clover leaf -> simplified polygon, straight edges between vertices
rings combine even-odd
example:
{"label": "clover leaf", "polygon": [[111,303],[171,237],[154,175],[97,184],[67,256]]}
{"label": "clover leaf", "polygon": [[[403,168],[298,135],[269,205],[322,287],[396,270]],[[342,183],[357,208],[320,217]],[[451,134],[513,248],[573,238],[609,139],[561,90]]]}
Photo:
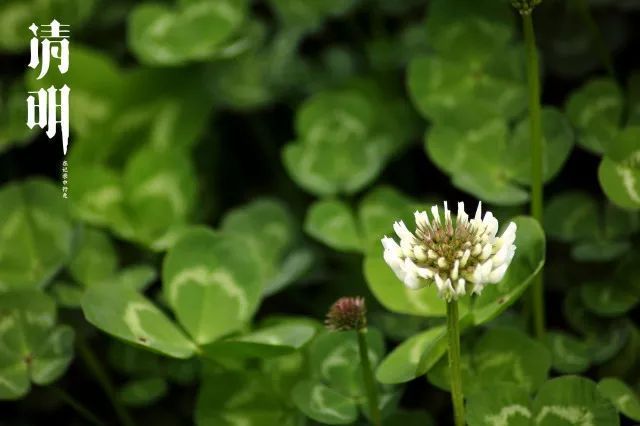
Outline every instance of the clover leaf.
{"label": "clover leaf", "polygon": [[86,319],[96,327],[118,338],[153,351],[175,358],[190,358],[196,351],[196,346],[161,310],[145,297],[132,288],[107,282],[88,288],[82,298],[82,309]]}
{"label": "clover leaf", "polygon": [[[150,147],[145,147],[129,160],[125,168],[123,176],[119,176],[113,169],[102,166],[79,166],[75,172],[76,177],[71,184],[71,188],[74,192],[73,203],[73,210],[78,217],[97,226],[107,226],[122,237],[144,244],[155,250],[162,251],[171,245],[186,225],[193,208],[194,199],[196,195],[194,170],[188,155],[178,150],[156,150]],[[163,216],[156,215],[156,211],[164,211]]]}
{"label": "clover leaf", "polygon": [[65,372],[73,357],[73,349],[74,331],[70,326],[56,325],[56,308],[53,300],[40,291],[34,290],[18,290],[2,294],[0,298],[0,399],[19,399],[29,391],[32,382],[39,385],[46,385],[54,382]]}
{"label": "clover leaf", "polygon": [[356,82],[349,88],[318,93],[306,101],[297,111],[295,124],[297,139],[284,147],[282,153],[285,167],[295,182],[306,190],[316,195],[325,196],[340,194],[352,194],[360,190],[378,175],[391,156],[406,144],[408,126],[398,126],[396,120],[407,120],[401,113],[405,111],[404,104],[396,99],[384,100],[384,91],[365,81],[361,83]]}
{"label": "clover leaf", "polygon": [[[330,424],[350,424],[358,418],[359,402],[365,395],[365,391],[360,364],[351,361],[359,357],[356,331],[326,332],[318,336],[312,343],[309,350],[309,360],[310,368],[309,377],[297,383],[292,394],[295,405],[307,416],[317,421]],[[384,344],[381,334],[375,329],[369,327],[366,336],[369,349],[369,356],[372,366],[376,366],[384,353]],[[385,401],[390,399],[383,396],[380,402],[381,408],[384,412]],[[360,406],[363,412],[367,411],[366,406]]]}
{"label": "clover leaf", "polygon": [[503,385],[484,389],[469,396],[468,401],[469,416],[467,420],[470,426],[486,426],[499,422],[503,424],[523,426],[531,425],[552,426],[567,424],[582,424],[586,422],[595,426],[616,426],[620,424],[615,408],[600,394],[595,383],[588,379],[576,376],[562,376],[548,381],[541,387],[533,401],[525,390],[519,387],[511,385]]}
{"label": "clover leaf", "polygon": [[213,56],[244,22],[247,6],[247,1],[218,1],[214,3],[200,0],[181,0],[177,7],[172,9],[161,4],[146,3],[137,6],[129,17],[128,40],[130,48],[142,62],[152,65],[178,65],[195,60],[203,60]]}
{"label": "clover leaf", "polygon": [[181,323],[198,344],[208,344],[227,334],[237,331],[250,320],[258,307],[265,282],[265,277],[258,254],[248,241],[239,236],[222,232],[215,232],[203,227],[194,227],[183,234],[164,259],[162,274],[164,295]]}
{"label": "clover leaf", "polygon": [[74,231],[67,204],[63,198],[61,190],[49,181],[41,179],[31,179],[26,181],[13,183],[0,187],[0,290],[36,288],[43,288],[68,260],[71,254],[74,235]]}
{"label": "clover leaf", "polygon": [[256,199],[249,203],[231,210],[222,218],[221,229],[227,233],[234,233],[247,239],[255,248],[257,253],[261,256],[263,267],[267,270],[268,280],[264,291],[264,295],[270,295],[280,291],[305,272],[309,268],[313,258],[307,249],[296,245],[298,237],[293,220],[285,205],[276,199]]}

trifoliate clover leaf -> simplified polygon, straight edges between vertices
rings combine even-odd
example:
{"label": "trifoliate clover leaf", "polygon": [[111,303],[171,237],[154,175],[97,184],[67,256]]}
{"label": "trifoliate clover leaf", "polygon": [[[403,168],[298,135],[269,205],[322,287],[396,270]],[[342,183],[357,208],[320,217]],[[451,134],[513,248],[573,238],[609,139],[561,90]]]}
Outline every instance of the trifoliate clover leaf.
{"label": "trifoliate clover leaf", "polygon": [[73,357],[74,330],[70,327],[56,324],[56,308],[53,300],[41,292],[34,290],[22,290],[5,293],[0,298],[0,399],[17,399],[23,397],[29,390],[32,382],[39,385],[47,385],[58,379],[65,371]]}
{"label": "trifoliate clover leaf", "polygon": [[567,116],[577,131],[577,142],[584,148],[596,153],[602,153],[612,142],[621,123],[623,107],[623,95],[615,82],[609,79],[597,79],[590,81],[571,95],[565,107]]}
{"label": "trifoliate clover leaf", "polygon": [[62,197],[62,192],[54,183],[41,179],[31,179],[26,181],[10,183],[0,188],[0,290],[36,288],[43,288],[71,256],[74,235],[74,231],[68,209],[68,203]]}
{"label": "trifoliate clover leaf", "polygon": [[604,192],[614,203],[622,208],[630,210],[640,210],[640,126],[630,126],[617,134],[611,144],[605,148],[605,154],[598,171],[599,181]]}
{"label": "trifoliate clover leaf", "polygon": [[231,1],[227,0],[212,2],[197,0],[184,0],[174,9],[163,5],[150,3],[138,5],[129,16],[128,40],[130,48],[142,62],[151,65],[178,65],[197,60],[204,60],[213,56],[238,29],[244,20],[247,7],[247,1]]}
{"label": "trifoliate clover leaf", "polygon": [[395,99],[386,99],[384,93],[371,84],[355,82],[350,88],[337,91],[321,92],[313,96],[303,104],[296,114],[296,128],[297,140],[285,146],[282,153],[285,167],[295,182],[308,191],[318,195],[326,196],[355,193],[372,181],[380,172],[390,157],[406,144],[407,132],[413,126],[398,126],[397,119],[406,124],[406,116],[402,117],[399,113],[405,110],[402,103]]}

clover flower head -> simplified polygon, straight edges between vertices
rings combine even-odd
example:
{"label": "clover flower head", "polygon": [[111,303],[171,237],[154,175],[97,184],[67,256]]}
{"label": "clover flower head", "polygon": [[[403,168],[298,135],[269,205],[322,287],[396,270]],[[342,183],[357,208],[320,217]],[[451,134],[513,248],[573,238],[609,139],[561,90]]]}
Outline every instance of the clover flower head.
{"label": "clover flower head", "polygon": [[420,289],[434,282],[441,297],[448,301],[455,300],[468,292],[480,294],[486,285],[501,281],[515,253],[516,224],[511,221],[501,236],[497,236],[498,222],[491,212],[487,211],[482,219],[482,206],[479,202],[474,218],[470,218],[465,211],[463,202],[458,202],[458,212],[454,222],[446,201],[442,217],[436,204],[431,209],[431,220],[426,211],[415,211],[416,230],[412,233],[402,221],[394,222],[394,229],[400,240],[399,244],[393,239],[386,236],[382,239],[385,260],[397,276],[409,289]]}
{"label": "clover flower head", "polygon": [[360,330],[366,328],[366,307],[364,298],[360,297],[342,297],[335,302],[331,307],[326,317],[325,324],[330,330],[337,331]]}
{"label": "clover flower head", "polygon": [[542,0],[512,0],[512,4],[514,8],[516,8],[521,15],[527,15],[531,14],[535,6],[536,6],[542,2]]}

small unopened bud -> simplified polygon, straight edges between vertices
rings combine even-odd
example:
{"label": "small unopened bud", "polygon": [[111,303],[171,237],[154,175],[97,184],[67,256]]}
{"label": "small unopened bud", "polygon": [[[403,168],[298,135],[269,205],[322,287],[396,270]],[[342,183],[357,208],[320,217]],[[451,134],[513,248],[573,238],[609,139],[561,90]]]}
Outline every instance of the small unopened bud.
{"label": "small unopened bud", "polygon": [[366,307],[364,298],[360,297],[344,297],[337,300],[330,308],[325,321],[325,325],[331,330],[336,331],[361,330],[366,327]]}
{"label": "small unopened bud", "polygon": [[512,0],[513,7],[517,9],[521,15],[530,15],[536,5],[540,4],[542,0]]}

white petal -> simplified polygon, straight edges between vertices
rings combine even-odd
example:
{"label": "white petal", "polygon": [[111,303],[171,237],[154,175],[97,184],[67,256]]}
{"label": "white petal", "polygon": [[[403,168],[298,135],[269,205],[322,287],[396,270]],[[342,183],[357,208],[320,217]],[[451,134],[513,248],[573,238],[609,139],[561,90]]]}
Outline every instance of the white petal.
{"label": "white petal", "polygon": [[421,287],[420,279],[419,279],[416,265],[408,258],[404,262],[404,268],[405,276],[403,281],[406,286],[412,289],[417,289]]}
{"label": "white petal", "polygon": [[511,245],[515,241],[517,226],[514,222],[511,222],[503,233],[501,237],[502,241],[503,239],[503,244],[507,245]]}
{"label": "white petal", "polygon": [[499,237],[495,239],[493,243],[493,249],[494,253],[497,253],[501,248],[505,246],[504,244],[504,240],[500,237]]}
{"label": "white petal", "polygon": [[495,253],[492,257],[493,266],[494,268],[504,264],[507,259],[508,254],[509,250],[510,247],[506,246],[503,246],[499,251]]}
{"label": "white petal", "polygon": [[435,273],[434,276],[435,284],[439,291],[442,291],[444,288],[444,282],[440,276],[439,274]]}
{"label": "white petal", "polygon": [[481,200],[478,204],[474,219],[478,222],[481,222],[481,218],[482,208],[481,210],[482,205]]}
{"label": "white petal", "polygon": [[404,282],[405,286],[413,290],[421,289],[422,285],[420,279],[416,273],[411,274],[407,273],[403,282]]}
{"label": "white petal", "polygon": [[466,294],[466,288],[465,284],[466,284],[465,280],[463,278],[459,278],[457,282],[457,286],[455,290],[457,295],[462,295]]}
{"label": "white petal", "polygon": [[492,270],[492,262],[493,261],[489,260],[482,264],[481,264],[483,280],[481,281],[487,281],[489,277]]}
{"label": "white petal", "polygon": [[394,249],[387,249],[389,250],[384,250],[383,256],[387,264],[392,267],[399,262],[404,262],[404,260],[401,255],[401,253]]}
{"label": "white petal", "polygon": [[413,256],[419,261],[423,261],[427,260],[427,255],[423,247],[419,245],[415,245],[413,248]]}
{"label": "white petal", "polygon": [[485,286],[484,282],[479,284],[474,284],[474,286],[472,290],[472,293],[475,294],[480,295],[482,292]]}
{"label": "white petal", "polygon": [[506,264],[510,264],[514,256],[516,250],[516,246],[515,245],[511,245],[509,249],[509,250],[506,261],[505,262]]}
{"label": "white petal", "polygon": [[394,223],[393,227],[396,233],[401,240],[407,240],[413,242],[415,239],[414,235],[409,231],[403,221],[399,221]]}
{"label": "white petal", "polygon": [[428,216],[426,212],[427,211],[416,211],[414,214],[415,221],[417,226],[421,228],[426,228],[430,226],[430,224]]}
{"label": "white petal", "polygon": [[394,252],[400,252],[400,247],[394,239],[390,238],[385,235],[382,239],[381,241],[385,250],[388,250]]}
{"label": "white petal", "polygon": [[438,256],[436,252],[431,249],[429,249],[427,253],[428,258],[434,260],[438,258]]}
{"label": "white petal", "polygon": [[473,271],[472,276],[472,280],[474,284],[478,284],[483,282],[482,272],[482,268],[480,264],[478,264]]}
{"label": "white petal", "polygon": [[502,264],[502,265],[495,269],[491,271],[490,275],[489,276],[489,282],[493,283],[497,283],[502,280],[509,265],[507,264]]}
{"label": "white petal", "polygon": [[483,284],[487,281],[492,269],[492,263],[490,259],[487,262],[477,265],[473,273],[473,280],[474,284]]}
{"label": "white petal", "polygon": [[414,253],[414,246],[410,241],[406,239],[402,239],[400,243],[400,246],[402,250],[403,255],[406,257],[412,257]]}
{"label": "white petal", "polygon": [[516,247],[515,245],[503,245],[493,257],[494,268],[503,264],[509,265],[513,258],[515,253]]}
{"label": "white petal", "polygon": [[404,265],[404,261],[400,258],[395,256],[389,251],[385,251],[384,256],[385,261],[390,267],[396,276],[399,280],[404,281],[406,275]]}
{"label": "white petal", "polygon": [[463,225],[467,223],[468,221],[468,216],[465,211],[464,208],[464,202],[459,202],[458,205],[457,221],[456,222],[457,225]]}
{"label": "white petal", "polygon": [[495,236],[498,230],[499,225],[497,220],[490,211],[485,214],[483,222],[485,226],[485,233],[490,237],[491,241]]}
{"label": "white petal", "polygon": [[447,201],[445,201],[444,204],[444,208],[445,224],[451,224],[452,222],[451,215],[451,211],[449,210]]}
{"label": "white petal", "polygon": [[434,221],[434,223],[440,224],[440,219],[438,207],[439,206],[435,205],[433,207],[432,205],[431,211]]}
{"label": "white petal", "polygon": [[453,284],[452,280],[449,278],[447,278],[444,283],[445,286],[448,291],[454,291]]}
{"label": "white petal", "polygon": [[482,240],[485,234],[486,226],[484,222],[473,219],[475,235]]}
{"label": "white petal", "polygon": [[448,264],[444,257],[439,257],[437,261],[438,268],[439,267],[444,269],[448,266]]}
{"label": "white petal", "polygon": [[453,269],[452,269],[451,273],[451,277],[453,280],[457,280],[458,279],[459,267],[459,263],[460,263],[458,259],[456,259],[454,263]]}
{"label": "white petal", "polygon": [[484,261],[484,260],[488,259],[492,252],[492,246],[490,243],[486,243],[482,249],[482,251],[479,257],[480,257],[480,259]]}
{"label": "white petal", "polygon": [[400,264],[404,262],[405,261],[401,258],[395,255],[390,251],[386,250],[388,251],[384,251],[383,257],[385,261],[391,268],[395,270]]}
{"label": "white petal", "polygon": [[450,278],[446,278],[448,279],[444,281],[443,285],[442,296],[447,300],[451,300],[453,295],[455,294],[455,291],[452,285],[452,282]]}
{"label": "white petal", "polygon": [[391,268],[394,273],[398,279],[404,283],[406,276],[407,275],[402,265],[397,265],[399,266],[393,267]]}
{"label": "white petal", "polygon": [[433,278],[434,274],[429,268],[419,267],[417,267],[416,270],[418,275],[423,278],[425,279],[429,279]]}
{"label": "white petal", "polygon": [[436,286],[441,297],[442,297],[448,300],[450,299],[450,296],[453,292],[453,288],[451,284],[451,280],[448,278],[444,281],[437,273],[434,276]]}
{"label": "white petal", "polygon": [[465,267],[469,258],[471,254],[471,251],[468,249],[467,248],[464,252],[462,257],[460,263],[463,267]]}

